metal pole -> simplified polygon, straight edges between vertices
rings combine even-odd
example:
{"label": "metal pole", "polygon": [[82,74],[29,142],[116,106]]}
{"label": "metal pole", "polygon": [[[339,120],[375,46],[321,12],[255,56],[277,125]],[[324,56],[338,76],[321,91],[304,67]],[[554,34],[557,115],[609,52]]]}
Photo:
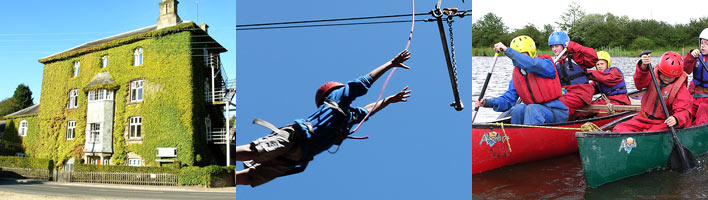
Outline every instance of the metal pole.
{"label": "metal pole", "polygon": [[450,55],[449,50],[447,44],[445,33],[442,20],[442,12],[439,7],[436,7],[436,10],[434,10],[433,14],[436,19],[439,30],[444,53],[445,54],[446,62],[448,70],[454,97],[455,101],[451,106],[454,106],[455,109],[459,111],[463,109],[463,106],[459,96],[458,86],[455,75],[453,69]]}
{"label": "metal pole", "polygon": [[229,106],[230,99],[226,104],[226,145],[226,166],[230,166],[230,129],[229,108],[230,104]]}

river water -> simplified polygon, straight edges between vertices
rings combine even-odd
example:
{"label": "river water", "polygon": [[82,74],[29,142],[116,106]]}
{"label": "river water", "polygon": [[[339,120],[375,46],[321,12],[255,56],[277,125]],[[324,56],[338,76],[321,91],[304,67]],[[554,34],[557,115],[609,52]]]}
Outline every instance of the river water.
{"label": "river water", "polygon": [[[648,173],[624,179],[603,185],[597,188],[586,188],[579,155],[576,153],[555,158],[505,167],[473,175],[473,199],[618,199],[687,199],[708,198],[708,171],[704,163],[708,160],[708,156],[698,156],[701,167],[686,173],[679,173],[666,170]],[[498,60],[489,85],[484,97],[496,97],[505,92],[511,79],[512,64],[508,57],[500,56]],[[478,98],[487,73],[493,62],[493,57],[473,57],[473,90],[474,100]],[[624,75],[629,92],[636,90],[632,78],[638,58],[620,57],[612,57],[612,65],[620,68]],[[481,108],[474,123],[495,120],[499,114],[488,108]],[[657,64],[659,58],[655,56],[652,61]]]}

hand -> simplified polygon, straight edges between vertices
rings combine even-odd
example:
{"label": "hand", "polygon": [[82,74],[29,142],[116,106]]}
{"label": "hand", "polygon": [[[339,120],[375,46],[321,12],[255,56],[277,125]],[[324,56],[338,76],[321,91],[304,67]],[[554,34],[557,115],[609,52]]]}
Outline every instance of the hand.
{"label": "hand", "polygon": [[406,61],[409,59],[410,59],[410,55],[411,53],[407,50],[405,50],[401,52],[395,57],[390,61],[390,67],[399,67],[407,69],[409,69],[411,68],[407,66],[402,63]]}
{"label": "hand", "polygon": [[665,120],[665,124],[671,127],[675,126],[677,123],[676,117],[672,116],[670,116]]}
{"label": "hand", "polygon": [[405,88],[396,94],[392,95],[387,98],[387,100],[389,103],[406,102],[408,97],[410,97],[411,90],[407,90],[408,88],[408,86],[405,87]]}
{"label": "hand", "polygon": [[651,64],[651,59],[650,54],[646,54],[641,56],[641,63],[642,61],[641,66],[642,70],[647,70],[648,65]]}
{"label": "hand", "polygon": [[503,43],[499,42],[499,43],[494,44],[494,50],[498,52],[500,51],[505,52],[507,48]]}
{"label": "hand", "polygon": [[486,103],[486,99],[483,98],[481,101],[476,101],[474,106],[475,108],[479,107],[483,107]]}
{"label": "hand", "polygon": [[698,57],[700,54],[700,50],[696,49],[695,49],[691,51],[691,55],[695,58],[699,58]]}

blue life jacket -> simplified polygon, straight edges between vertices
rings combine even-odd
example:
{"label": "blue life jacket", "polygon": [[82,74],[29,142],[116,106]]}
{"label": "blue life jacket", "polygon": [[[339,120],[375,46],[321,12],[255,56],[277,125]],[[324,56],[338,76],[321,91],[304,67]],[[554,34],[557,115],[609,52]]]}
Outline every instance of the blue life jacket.
{"label": "blue life jacket", "polygon": [[[692,81],[696,86],[700,86],[706,88],[708,88],[708,72],[705,71],[701,65],[700,61],[698,61],[694,67],[693,72],[693,81]],[[706,60],[704,55],[704,61]]]}
{"label": "blue life jacket", "polygon": [[561,86],[572,85],[584,84],[588,84],[589,80],[587,76],[587,71],[575,63],[571,58],[573,54],[568,54],[568,60],[561,64],[560,62],[556,63],[556,69],[558,73],[561,84]]}
{"label": "blue life jacket", "polygon": [[[621,79],[623,80],[619,83],[612,87],[608,87],[602,84],[598,83],[597,85],[601,93],[605,94],[606,96],[610,96],[620,94],[627,94],[626,84],[624,79]],[[604,72],[608,74],[612,68],[617,69],[623,77],[623,73],[619,68],[615,67],[609,67],[611,68],[607,68]]]}

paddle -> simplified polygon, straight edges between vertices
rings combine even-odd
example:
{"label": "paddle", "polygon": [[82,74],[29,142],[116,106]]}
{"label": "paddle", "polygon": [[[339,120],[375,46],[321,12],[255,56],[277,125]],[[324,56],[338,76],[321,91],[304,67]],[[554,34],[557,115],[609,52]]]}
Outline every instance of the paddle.
{"label": "paddle", "polygon": [[[488,72],[479,97],[477,101],[481,101],[484,97],[487,87],[491,78],[492,73],[494,69],[498,58],[499,52],[497,51],[494,56],[494,60],[492,66]],[[473,116],[472,122],[473,124],[475,120],[479,109],[479,107],[475,107],[474,111],[475,113]]]}
{"label": "paddle", "polygon": [[[670,155],[670,164],[672,169],[681,172],[694,168],[696,165],[696,161],[694,156],[692,152],[680,142],[677,136],[676,131],[673,126],[667,126],[672,134],[674,145],[672,151]],[[649,63],[648,68],[651,75],[654,86],[657,93],[657,97],[660,102],[665,115],[668,119],[670,116],[667,108],[661,91],[653,67]],[[652,52],[647,50],[639,54],[639,58],[643,55],[649,54]],[[680,162],[677,161],[680,159]]]}

